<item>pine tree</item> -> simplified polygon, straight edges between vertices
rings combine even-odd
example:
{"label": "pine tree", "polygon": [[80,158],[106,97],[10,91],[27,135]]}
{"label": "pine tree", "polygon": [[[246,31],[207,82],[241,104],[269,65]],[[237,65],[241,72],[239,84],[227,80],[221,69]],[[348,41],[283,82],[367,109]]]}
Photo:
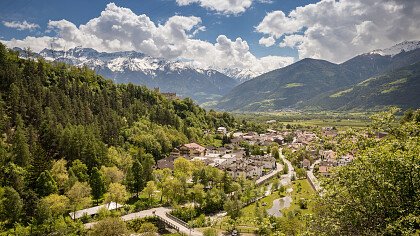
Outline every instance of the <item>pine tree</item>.
{"label": "pine tree", "polygon": [[129,172],[128,175],[127,180],[129,188],[131,192],[136,194],[136,197],[138,197],[138,194],[140,190],[144,187],[144,180],[142,175],[143,173],[143,167],[139,160],[136,157],[133,162],[132,167]]}
{"label": "pine tree", "polygon": [[45,171],[43,172],[42,172],[36,181],[36,191],[40,197],[48,196],[49,195],[55,193],[57,193],[58,189],[57,185],[55,181],[49,171]]}
{"label": "pine tree", "polygon": [[98,205],[98,200],[102,197],[105,192],[105,185],[103,177],[101,173],[96,166],[92,169],[92,173],[90,177],[90,187],[91,185],[93,199],[96,200],[96,205]]}
{"label": "pine tree", "polygon": [[14,134],[13,141],[13,149],[12,151],[14,155],[14,162],[18,165],[22,167],[26,167],[29,164],[31,155],[29,150],[29,146],[27,142],[27,140],[26,131],[25,131],[22,118],[18,115],[17,117],[16,124],[16,130]]}

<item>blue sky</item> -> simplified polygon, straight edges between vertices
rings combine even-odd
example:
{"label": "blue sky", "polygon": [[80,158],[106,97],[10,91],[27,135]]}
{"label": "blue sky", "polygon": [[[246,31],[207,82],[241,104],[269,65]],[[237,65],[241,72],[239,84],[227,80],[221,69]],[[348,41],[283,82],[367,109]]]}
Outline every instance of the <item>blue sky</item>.
{"label": "blue sky", "polygon": [[169,59],[188,59],[200,67],[249,69],[257,74],[288,65],[297,60],[309,57],[328,60],[336,63],[340,63],[362,53],[381,48],[386,48],[405,40],[420,40],[420,1],[396,0],[151,0],[109,1],[97,0],[93,1],[79,0],[68,1],[46,0],[1,0],[0,5],[0,40],[8,46],[30,47],[36,51],[54,43],[55,47],[67,48],[77,46],[91,47],[99,51],[135,50],[157,57]]}
{"label": "blue sky", "polygon": [[[240,37],[248,42],[251,51],[258,57],[269,55],[297,56],[297,51],[290,48],[282,48],[278,47],[268,48],[259,44],[258,41],[261,37],[261,33],[255,32],[255,28],[268,12],[276,10],[281,10],[287,13],[299,6],[306,5],[317,1],[313,0],[279,0],[269,3],[255,2],[250,9],[241,14],[235,15],[226,15],[200,7],[197,3],[186,6],[180,6],[173,0],[139,0],[137,1],[113,1],[116,5],[129,8],[137,14],[145,14],[151,18],[155,23],[164,22],[173,15],[198,16],[202,18],[202,24],[206,27],[206,31],[197,34],[197,38],[211,42],[214,42],[218,35],[225,35],[232,39]],[[95,17],[97,17],[110,1],[97,0],[93,1],[79,0],[66,1],[46,0],[37,1],[29,0],[2,0],[0,3],[0,21],[28,21],[39,25],[41,27],[31,31],[20,31],[11,29],[0,24],[0,34],[5,40],[9,40],[13,38],[23,38],[29,35],[37,36],[44,35],[49,20],[58,20],[65,19],[77,25],[83,24]]]}

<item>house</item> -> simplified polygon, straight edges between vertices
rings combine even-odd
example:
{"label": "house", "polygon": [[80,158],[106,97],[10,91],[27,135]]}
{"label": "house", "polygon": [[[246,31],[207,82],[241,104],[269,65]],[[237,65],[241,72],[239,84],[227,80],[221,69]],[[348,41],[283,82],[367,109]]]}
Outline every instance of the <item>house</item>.
{"label": "house", "polygon": [[327,161],[323,160],[325,161],[321,161],[320,165],[322,166],[326,166],[331,167],[337,166],[337,162],[335,161]]}
{"label": "house", "polygon": [[169,156],[175,158],[182,156],[181,155],[180,151],[178,150],[180,149],[174,148],[170,154]]}
{"label": "house", "polygon": [[174,168],[174,160],[178,157],[169,156],[163,159],[159,160],[158,160],[156,165],[158,169],[163,169],[167,168],[173,170]]}
{"label": "house", "polygon": [[302,162],[302,168],[304,168],[309,169],[311,165],[311,163],[308,159],[304,159]]}
{"label": "house", "polygon": [[321,165],[319,168],[319,172],[322,176],[326,177],[330,177],[330,168],[332,167],[326,166]]}
{"label": "house", "polygon": [[238,166],[234,164],[233,164],[223,169],[233,177],[231,178],[237,178],[241,177],[248,178],[254,179],[253,178],[262,176],[263,170],[263,166],[259,164],[253,164],[245,166]]}
{"label": "house", "polygon": [[381,139],[389,134],[386,132],[376,132],[375,135],[376,138]]}
{"label": "house", "polygon": [[281,136],[277,136],[273,138],[273,142],[275,142],[280,145],[282,145],[284,142],[284,138]]}
{"label": "house", "polygon": [[206,151],[206,148],[196,143],[188,143],[190,144],[185,144],[180,147],[179,150],[181,155],[184,156],[190,157],[199,156],[204,156]]}
{"label": "house", "polygon": [[321,159],[328,161],[335,161],[336,159],[336,152],[335,152],[331,150],[323,151],[322,149],[320,152]]}
{"label": "house", "polygon": [[276,167],[276,162],[275,158],[270,155],[266,155],[262,156],[253,156],[249,158],[254,162],[262,164],[263,168],[268,169],[275,169]]}
{"label": "house", "polygon": [[225,134],[224,135],[227,133],[227,129],[224,127],[218,127],[217,129],[217,133],[221,134]]}
{"label": "house", "polygon": [[254,163],[245,168],[246,176],[247,178],[251,178],[252,179],[256,177],[258,178],[258,177],[262,176],[263,170],[263,166],[262,164]]}
{"label": "house", "polygon": [[339,166],[345,166],[349,164],[349,163],[353,161],[354,157],[352,154],[348,154],[343,156],[342,156],[338,159],[337,164]]}

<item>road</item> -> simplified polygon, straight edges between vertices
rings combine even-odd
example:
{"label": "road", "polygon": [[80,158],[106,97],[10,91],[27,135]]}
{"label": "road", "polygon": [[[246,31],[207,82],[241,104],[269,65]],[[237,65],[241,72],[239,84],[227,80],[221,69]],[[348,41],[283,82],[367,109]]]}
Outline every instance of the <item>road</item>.
{"label": "road", "polygon": [[279,163],[276,163],[276,169],[274,170],[268,174],[263,176],[256,180],[256,185],[259,185],[263,183],[267,180],[273,177],[277,174],[281,172],[283,170],[283,166]]}
{"label": "road", "polygon": [[[158,208],[154,208],[122,216],[121,219],[124,221],[130,221],[135,219],[148,217],[155,216],[159,217],[161,220],[170,225],[170,226],[187,235],[196,236],[202,236],[203,234],[197,230],[191,229],[185,226],[176,220],[172,218],[168,217],[167,213],[168,213],[173,209],[165,207],[164,207],[160,207]],[[93,227],[97,222],[93,222],[91,223],[84,224],[85,228],[89,229]]]}
{"label": "road", "polygon": [[[273,207],[267,210],[267,213],[272,216],[279,217],[283,214],[279,211],[281,210],[290,207],[291,201],[292,203],[292,199],[289,195],[287,196],[279,199],[275,199],[273,202]],[[281,185],[283,186],[287,186],[291,184],[291,180],[295,173],[294,169],[290,161],[287,160],[280,150],[280,156],[284,163],[284,164],[288,166],[288,173],[282,175],[281,178]],[[289,192],[293,191],[292,184],[290,188],[288,188]]]}
{"label": "road", "polygon": [[288,172],[287,174],[290,179],[294,178],[292,177],[294,176],[296,177],[295,171],[290,161],[286,159],[284,155],[283,155],[281,151],[282,151],[280,148],[280,157],[283,161],[288,167]]}

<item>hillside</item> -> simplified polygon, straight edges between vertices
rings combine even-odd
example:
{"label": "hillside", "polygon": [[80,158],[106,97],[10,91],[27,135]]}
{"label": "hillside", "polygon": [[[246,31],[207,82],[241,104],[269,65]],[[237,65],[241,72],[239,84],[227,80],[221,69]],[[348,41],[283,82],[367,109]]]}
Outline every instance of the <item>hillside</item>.
{"label": "hillside", "polygon": [[[345,110],[355,108],[361,104],[355,100],[350,100],[346,106],[336,105],[332,106],[333,102],[327,99],[323,101],[322,99],[330,96],[340,91],[348,89],[349,86],[355,85],[373,76],[377,76],[398,70],[403,67],[409,66],[420,61],[420,51],[418,42],[414,41],[412,42],[404,42],[389,49],[377,50],[357,56],[339,65],[325,61],[312,59],[305,59],[283,68],[275,70],[257,77],[236,87],[229,93],[221,99],[215,107],[218,109],[232,111],[269,111],[285,109],[321,109],[326,110],[341,109]],[[407,102],[411,99],[407,94],[412,94],[409,86],[406,94],[403,90],[395,89],[393,93],[388,94],[388,96],[397,96],[401,94],[403,98],[398,98],[402,107],[418,107],[419,103]],[[381,107],[394,104],[392,97],[380,103],[377,99],[373,99],[371,104],[365,108]],[[396,76],[396,74],[388,75],[391,76]],[[316,103],[321,101],[321,105]],[[379,89],[373,88],[372,91]],[[413,81],[409,80],[409,84]]]}
{"label": "hillside", "polygon": [[[103,52],[99,52],[93,49],[76,47],[65,51],[46,49],[42,50],[39,54],[34,53],[33,56],[38,57],[42,57],[49,61],[63,62],[72,65],[80,67],[86,66],[101,75],[112,80],[117,83],[132,83],[138,85],[144,85],[151,89],[159,87],[161,92],[172,92],[183,98],[189,97],[200,103],[212,101],[217,99],[228,92],[240,82],[215,70],[209,69],[202,69],[196,68],[184,62],[178,61],[170,61],[158,58],[154,58],[134,51],[109,53]],[[15,47],[24,56],[26,51]]]}
{"label": "hillside", "polygon": [[364,110],[371,109],[378,110],[388,106],[396,106],[404,109],[413,108],[418,108],[420,104],[420,62],[418,62],[409,66],[398,69],[382,75],[372,77],[357,84],[323,96],[322,98],[316,98],[305,104],[308,107],[323,109],[346,110]]}
{"label": "hillside", "polygon": [[152,173],[156,161],[167,156],[175,147],[193,141],[205,143],[205,136],[203,130],[215,130],[218,126],[233,127],[235,120],[228,113],[207,112],[194,103],[191,99],[178,99],[170,100],[153,90],[131,84],[117,84],[103,78],[85,67],[81,68],[58,62],[47,62],[42,58],[37,60],[20,58],[17,52],[6,49],[4,45],[0,43],[0,131],[1,135],[0,150],[0,213],[1,235],[52,235],[59,231],[63,235],[86,235],[80,221],[74,221],[67,217],[69,212],[90,206],[93,199],[96,204],[105,200],[110,195],[104,195],[106,191],[114,191],[125,199],[138,194],[153,177]]}
{"label": "hillside", "polygon": [[305,59],[286,67],[272,71],[242,84],[236,87],[219,102],[216,108],[227,110],[256,111],[262,111],[275,110],[282,108],[294,107],[307,100],[324,92],[334,90],[339,87],[349,85],[353,83],[353,79],[356,77],[354,73],[338,65],[323,60]]}

